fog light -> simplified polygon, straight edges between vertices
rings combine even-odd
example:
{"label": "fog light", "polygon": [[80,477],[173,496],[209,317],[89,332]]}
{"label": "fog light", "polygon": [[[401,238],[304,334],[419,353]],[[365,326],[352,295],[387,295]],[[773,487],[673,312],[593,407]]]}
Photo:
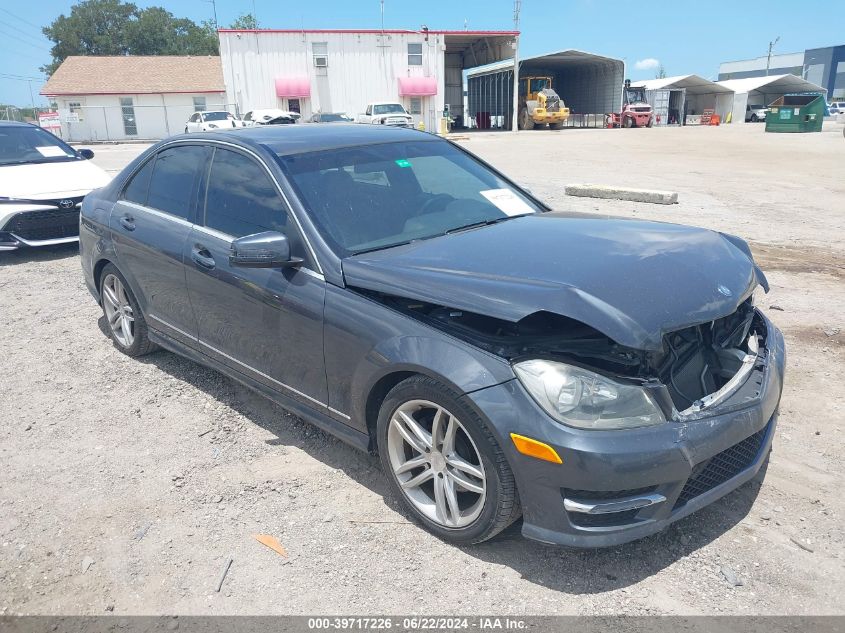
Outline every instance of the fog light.
{"label": "fog light", "polygon": [[534,439],[513,433],[510,436],[518,452],[534,458],[558,464],[562,464],[562,460],[553,447]]}

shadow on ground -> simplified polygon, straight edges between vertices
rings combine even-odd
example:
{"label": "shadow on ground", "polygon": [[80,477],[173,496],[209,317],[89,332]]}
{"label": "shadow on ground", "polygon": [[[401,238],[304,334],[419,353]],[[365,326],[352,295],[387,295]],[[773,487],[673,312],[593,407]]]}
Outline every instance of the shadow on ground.
{"label": "shadow on ground", "polygon": [[78,242],[71,243],[49,247],[31,248],[23,248],[13,251],[0,252],[0,268],[19,265],[23,263],[40,262],[49,262],[76,256],[79,254]]}
{"label": "shadow on ground", "polygon": [[[462,552],[483,561],[512,568],[525,580],[567,594],[595,594],[627,587],[655,574],[702,548],[725,533],[746,517],[758,494],[766,467],[754,480],[715,503],[674,524],[662,533],[624,545],[606,549],[579,550],[549,546],[522,538],[520,520],[490,541],[471,547],[460,547]],[[140,359],[157,367],[162,371],[207,393],[275,436],[268,445],[294,446],[327,465],[341,471],[383,498],[390,507],[402,512],[402,508],[389,492],[378,458],[358,451],[292,414],[262,396],[210,369],[166,351],[160,351]],[[103,330],[106,326],[101,317],[100,326]]]}

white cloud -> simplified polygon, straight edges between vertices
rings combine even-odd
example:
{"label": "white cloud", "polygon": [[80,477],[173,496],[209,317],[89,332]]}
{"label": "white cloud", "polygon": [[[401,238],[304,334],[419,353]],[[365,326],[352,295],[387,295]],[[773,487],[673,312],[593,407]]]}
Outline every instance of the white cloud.
{"label": "white cloud", "polygon": [[660,64],[660,60],[653,58],[644,58],[646,59],[639,60],[635,62],[635,69],[640,70],[649,70],[658,68]]}

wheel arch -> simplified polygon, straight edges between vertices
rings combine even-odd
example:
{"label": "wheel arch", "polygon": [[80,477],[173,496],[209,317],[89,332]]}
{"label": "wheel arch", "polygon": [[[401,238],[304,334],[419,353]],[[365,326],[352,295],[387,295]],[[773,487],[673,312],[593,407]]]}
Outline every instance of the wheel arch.
{"label": "wheel arch", "polygon": [[111,264],[117,267],[116,263],[107,257],[103,257],[96,262],[93,269],[93,278],[98,297],[101,301],[100,293],[102,272],[107,265]]}

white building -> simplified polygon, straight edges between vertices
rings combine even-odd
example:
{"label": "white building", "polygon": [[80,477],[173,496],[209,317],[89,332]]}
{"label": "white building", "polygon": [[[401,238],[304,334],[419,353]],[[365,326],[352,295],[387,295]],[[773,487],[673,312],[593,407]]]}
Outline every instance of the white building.
{"label": "white building", "polygon": [[189,117],[197,110],[228,110],[220,61],[220,57],[160,56],[72,56],[64,60],[40,92],[56,102],[61,121],[61,135],[65,140],[86,142],[107,140],[158,139],[182,132]]}
{"label": "white building", "polygon": [[417,121],[422,121],[428,130],[434,130],[447,103],[452,116],[462,116],[463,104],[462,74],[465,69],[512,57],[516,31],[475,32],[471,31],[339,30],[220,30],[220,52],[228,101],[236,104],[241,113],[254,109],[275,108],[300,112],[305,120],[315,112],[344,112],[353,116],[362,113],[368,102],[381,101],[401,102]]}

